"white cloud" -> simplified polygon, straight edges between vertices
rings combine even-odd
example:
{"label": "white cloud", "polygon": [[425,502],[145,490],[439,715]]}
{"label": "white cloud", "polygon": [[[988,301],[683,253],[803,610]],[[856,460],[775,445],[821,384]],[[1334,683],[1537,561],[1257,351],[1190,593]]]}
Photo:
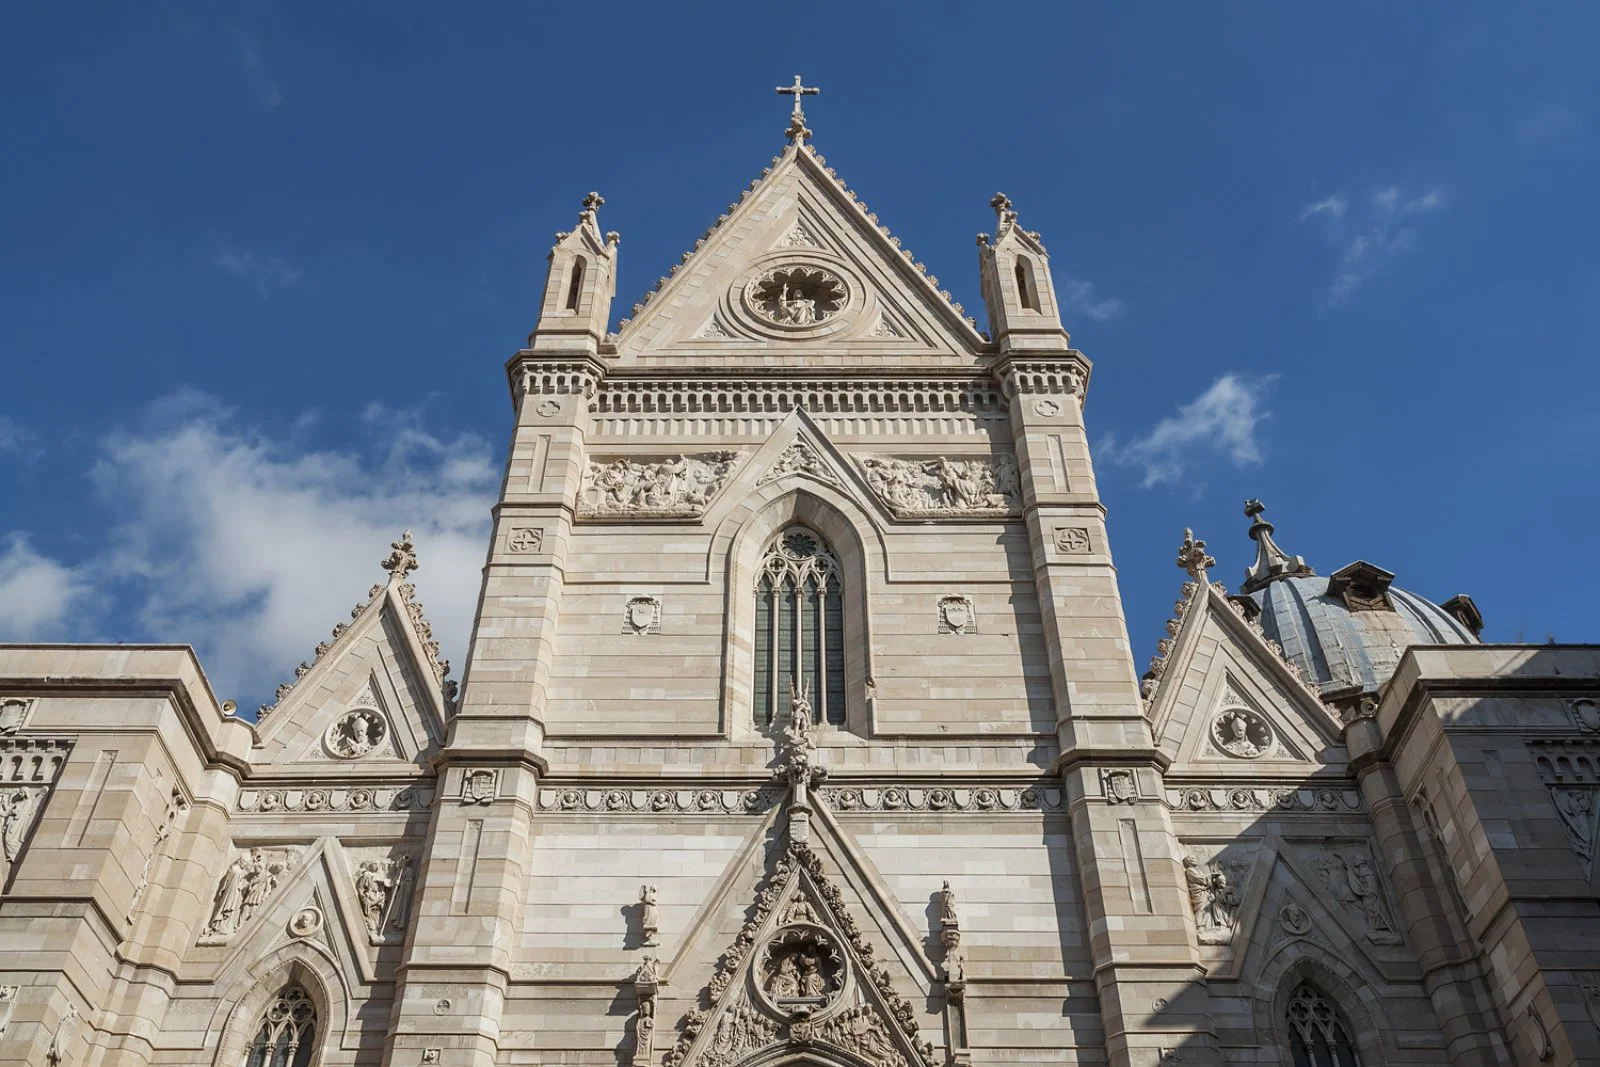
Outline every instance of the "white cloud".
{"label": "white cloud", "polygon": [[13,532],[4,539],[0,557],[0,641],[28,641],[65,637],[79,607],[92,590],[92,585],[82,570],[66,566],[39,553],[24,533]]}
{"label": "white cloud", "polygon": [[295,287],[304,280],[303,272],[289,265],[277,257],[259,257],[253,253],[224,244],[212,257],[212,265],[252,286],[262,300],[270,300],[275,292]]}
{"label": "white cloud", "polygon": [[498,473],[487,441],[468,433],[444,438],[424,429],[417,414],[372,406],[362,416],[367,437],[363,448],[337,451],[308,449],[237,421],[235,412],[213,397],[188,391],[156,404],[141,429],[111,433],[92,476],[100,497],[123,517],[108,541],[115,546],[106,568],[127,579],[135,617],[156,640],[195,643],[217,690],[248,708],[264,699],[384,574],[377,565],[402,529],[412,527],[422,565],[414,578],[436,635],[459,671],[476,603]]}
{"label": "white cloud", "polygon": [[1099,457],[1112,463],[1143,468],[1142,488],[1179,480],[1184,474],[1188,462],[1219,452],[1238,467],[1260,463],[1263,457],[1256,433],[1259,423],[1269,415],[1260,408],[1264,390],[1271,378],[1252,380],[1230,373],[1218,378],[1196,399],[1180,407],[1176,415],[1162,418],[1150,432],[1123,445],[1108,435],[1100,446]]}
{"label": "white cloud", "polygon": [[246,81],[261,107],[269,111],[274,110],[282,104],[285,98],[283,93],[266,66],[259,43],[252,35],[241,32],[236,35],[237,52],[240,66]]}
{"label": "white cloud", "polygon": [[1325,241],[1338,253],[1338,261],[1324,300],[1325,308],[1341,307],[1392,258],[1417,246],[1418,234],[1414,224],[1415,218],[1442,210],[1446,207],[1443,191],[1436,187],[1408,198],[1398,186],[1385,186],[1373,190],[1365,203],[1366,210],[1351,214],[1351,199],[1341,192],[1305,205],[1295,217],[1299,224],[1319,218],[1325,225]]}
{"label": "white cloud", "polygon": [[1079,315],[1102,322],[1120,317],[1126,311],[1123,301],[1113,297],[1097,298],[1095,283],[1065,277],[1058,287],[1058,295],[1064,312]]}
{"label": "white cloud", "polygon": [[34,463],[43,456],[43,449],[38,446],[36,435],[9,416],[0,415],[0,454],[10,454],[26,464]]}

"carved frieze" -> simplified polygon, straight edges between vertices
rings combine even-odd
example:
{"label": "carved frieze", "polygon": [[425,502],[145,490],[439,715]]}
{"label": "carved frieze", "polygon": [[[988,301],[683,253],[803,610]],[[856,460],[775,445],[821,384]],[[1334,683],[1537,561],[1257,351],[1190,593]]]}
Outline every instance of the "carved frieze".
{"label": "carved frieze", "polygon": [[977,813],[1055,811],[1062,810],[1063,794],[1057,786],[982,785],[959,787],[917,787],[894,785],[835,785],[817,790],[815,795],[832,810],[844,812],[861,811],[891,811],[953,813]]}
{"label": "carved frieze", "polygon": [[280,789],[248,789],[240,792],[235,810],[241,814],[314,813],[380,813],[422,811],[432,806],[433,792],[430,787],[360,786],[341,785],[325,787],[312,786]]}
{"label": "carved frieze", "polygon": [[603,787],[550,784],[540,790],[538,801],[541,810],[603,814],[655,814],[670,815],[692,813],[759,814],[770,809],[781,796],[781,791],[770,786],[754,788],[709,788],[689,789],[656,787],[640,788],[624,783]]}
{"label": "carved frieze", "polygon": [[855,459],[871,488],[896,517],[912,518],[1004,517],[1018,513],[1020,506],[1018,471],[1014,458],[1007,453],[991,457],[969,459],[944,457],[930,458],[900,458],[859,454]]}
{"label": "carved frieze", "polygon": [[737,465],[740,452],[712,452],[695,455],[683,455],[651,461],[625,459],[589,462],[583,480],[579,502],[579,514],[589,517],[692,517],[700,515]]}
{"label": "carved frieze", "polygon": [[1402,942],[1369,846],[1365,841],[1328,841],[1300,846],[1300,857],[1319,877],[1331,904],[1343,910],[1373,944],[1398,944]]}
{"label": "carved frieze", "polygon": [[250,847],[238,850],[223,873],[214,894],[210,916],[199,940],[201,944],[224,943],[240,930],[263,906],[295,863],[294,849]]}
{"label": "carved frieze", "polygon": [[1208,811],[1310,813],[1353,813],[1365,810],[1360,792],[1349,786],[1292,786],[1227,782],[1197,784],[1167,789],[1166,796],[1169,808],[1180,811],[1203,812]]}

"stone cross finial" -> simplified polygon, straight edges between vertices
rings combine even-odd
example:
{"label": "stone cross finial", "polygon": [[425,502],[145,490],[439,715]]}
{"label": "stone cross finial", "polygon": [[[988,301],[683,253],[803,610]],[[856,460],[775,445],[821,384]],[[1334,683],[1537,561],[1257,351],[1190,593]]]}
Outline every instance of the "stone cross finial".
{"label": "stone cross finial", "polygon": [[601,195],[594,191],[590,191],[582,200],[582,206],[586,212],[593,212],[600,206],[604,206],[605,200]]}
{"label": "stone cross finial", "polygon": [[784,95],[792,95],[793,105],[790,122],[785,134],[792,142],[803,143],[806,137],[810,136],[811,132],[805,125],[801,100],[804,95],[816,95],[820,93],[820,89],[816,87],[807,87],[803,85],[801,76],[796,73],[792,87],[776,87],[776,93]]}
{"label": "stone cross finial", "polygon": [[1198,583],[1205,583],[1207,569],[1216,565],[1216,560],[1206,552],[1206,541],[1194,538],[1191,528],[1184,531],[1184,538],[1177,557],[1176,564]]}
{"label": "stone cross finial", "polygon": [[1000,230],[1003,234],[1008,225],[1016,223],[1017,214],[1010,199],[1002,192],[997,192],[990,202],[990,206],[995,210],[1000,226]]}
{"label": "stone cross finial", "polygon": [[390,572],[392,581],[403,579],[419,566],[411,531],[407,528],[400,539],[391,543],[391,555],[380,564],[384,569]]}

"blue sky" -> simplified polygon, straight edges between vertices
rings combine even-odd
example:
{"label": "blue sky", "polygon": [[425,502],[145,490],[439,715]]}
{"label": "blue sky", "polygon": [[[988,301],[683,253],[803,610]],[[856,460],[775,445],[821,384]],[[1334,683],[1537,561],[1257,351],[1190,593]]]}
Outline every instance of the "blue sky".
{"label": "blue sky", "polygon": [[423,563],[417,584],[451,660],[461,663],[511,413],[501,367],[532,324],[552,232],[569,226],[585,190],[604,192],[603,225],[622,232],[619,317],[781,147],[787,102],[771,91],[799,70],[824,93],[807,104],[819,150],[968,308],[981,308],[971,234],[993,226],[987,199],[1002,188],[1048,244],[1069,330],[1096,367],[1088,413],[1136,657],[1142,670],[1183,577],[1171,562],[1185,525],[1208,539],[1231,586],[1250,558],[1242,500],[1263,497],[1282,543],[1325,573],[1364,557],[1427,597],[1473,594],[1495,640],[1594,640],[1600,308],[1596,197],[1600,8],[1581,4],[747,5],[266,5],[171,3],[18,8],[1,43],[0,280],[0,494],[0,639],[193,641],[221,694],[253,708],[363,595],[396,531],[415,526]]}

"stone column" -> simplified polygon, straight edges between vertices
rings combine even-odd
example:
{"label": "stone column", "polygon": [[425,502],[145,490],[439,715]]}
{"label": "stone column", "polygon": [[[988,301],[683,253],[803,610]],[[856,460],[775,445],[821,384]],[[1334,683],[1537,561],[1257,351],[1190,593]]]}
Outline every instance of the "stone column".
{"label": "stone column", "polygon": [[[1144,714],[1091,463],[1081,407],[1088,367],[1079,352],[1002,359],[996,372],[1007,395],[1043,625],[1050,656],[1061,755],[1057,763],[1068,796],[1109,1060],[1116,1067],[1156,1067],[1168,1051],[1176,1051],[1186,1065],[1219,1063],[1174,832],[1160,793],[1166,759],[1157,749]],[[1110,795],[1106,776],[1115,770],[1132,790]]]}
{"label": "stone column", "polygon": [[539,355],[525,349],[507,365],[519,413],[493,532],[459,708],[452,720],[449,742],[439,758],[440,789],[420,874],[416,915],[399,974],[386,1064],[438,1063],[443,1067],[493,1067],[499,1047],[500,1022],[528,888],[538,780],[545,769],[542,754],[544,708],[559,616],[563,568],[582,476],[590,399],[603,370],[597,358],[585,355]]}

